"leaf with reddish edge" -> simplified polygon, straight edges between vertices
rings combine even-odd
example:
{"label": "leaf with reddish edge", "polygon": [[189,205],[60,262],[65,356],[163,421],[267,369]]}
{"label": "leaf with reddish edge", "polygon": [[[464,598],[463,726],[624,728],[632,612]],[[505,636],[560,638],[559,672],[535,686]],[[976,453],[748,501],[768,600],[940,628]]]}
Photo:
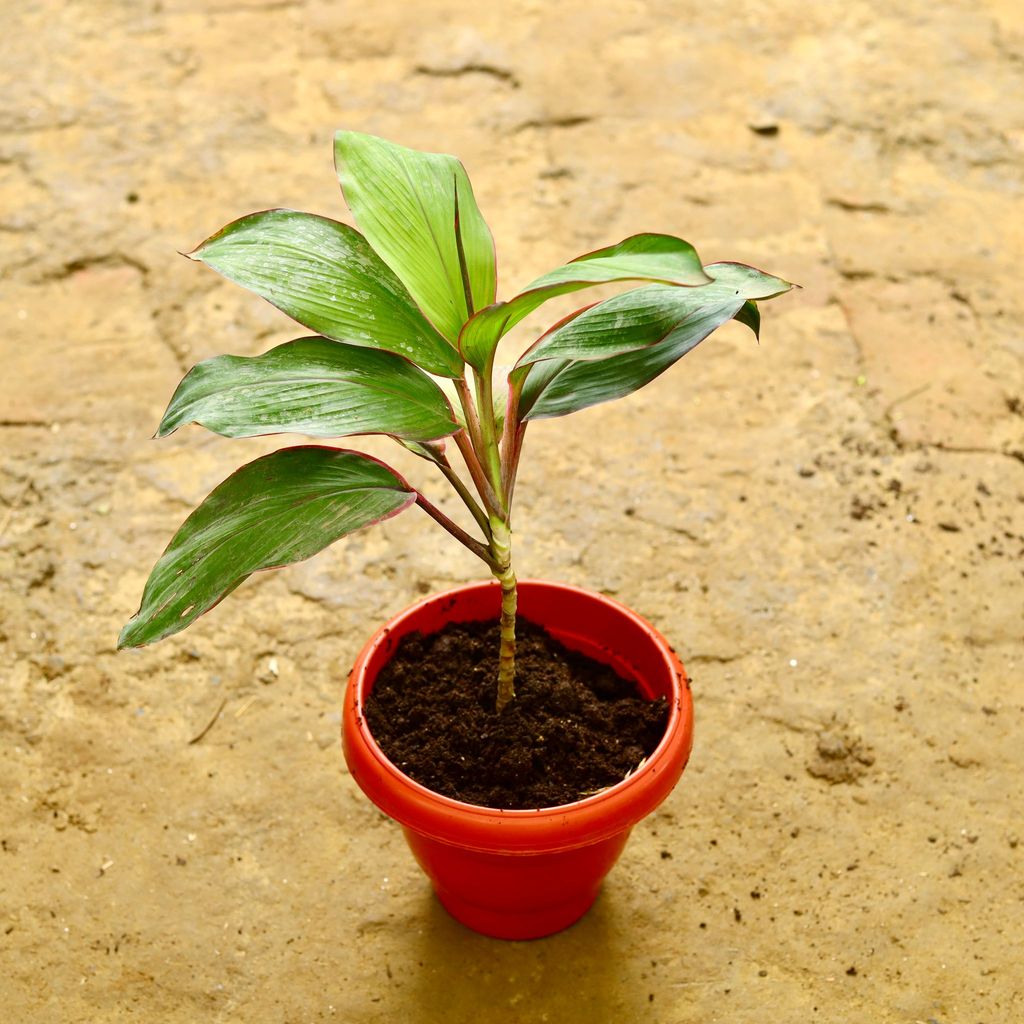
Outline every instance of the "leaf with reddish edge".
{"label": "leaf with reddish edge", "polygon": [[498,343],[507,330],[508,321],[512,311],[510,303],[498,302],[479,311],[464,324],[458,339],[458,349],[463,359],[481,373],[487,373],[488,364],[496,349]]}
{"label": "leaf with reddish edge", "polygon": [[583,255],[535,280],[521,293],[507,302],[493,304],[474,315],[463,328],[459,338],[459,349],[464,359],[478,370],[483,370],[501,338],[525,317],[550,298],[600,284],[635,280],[694,287],[708,284],[711,280],[705,272],[694,247],[683,240],[670,235],[647,233],[631,236],[613,245]]}
{"label": "leaf with reddish edge", "polygon": [[377,460],[357,452],[318,446],[300,446],[279,450],[242,467],[214,489],[182,525],[150,574],[138,613],[126,624],[119,637],[118,648],[144,646],[181,631],[240,585],[251,573],[307,559],[343,536],[396,515],[415,501],[417,493],[401,476]]}
{"label": "leaf with reddish edge", "polygon": [[737,316],[751,298],[767,299],[790,289],[790,283],[741,264],[723,263],[706,267],[715,282],[688,290],[654,284],[599,303],[567,319],[547,333],[518,361],[509,382],[520,391],[519,418],[525,420],[564,415],[598,403],[624,397],[650,382],[724,323]]}
{"label": "leaf with reddish edge", "polygon": [[398,353],[432,373],[448,377],[460,376],[464,363],[451,346],[426,319],[402,283],[355,228],[320,216],[288,210],[271,210],[246,216],[227,225],[187,256],[204,263],[231,280],[265,298],[299,323],[332,340]]}
{"label": "leaf with reddish edge", "polygon": [[477,205],[468,176],[461,162],[452,156],[415,150],[358,132],[340,131],[335,136],[335,161],[345,199],[370,244],[407,287],[412,296],[440,333],[454,345],[462,326],[475,309],[486,307],[495,300],[496,275],[493,239]]}
{"label": "leaf with reddish edge", "polygon": [[287,432],[323,437],[339,437],[356,434],[385,433],[411,441],[427,441],[447,436],[459,429],[448,400],[433,379],[406,359],[388,352],[336,342],[320,336],[290,341],[256,357],[218,356],[195,366],[177,387],[156,435],[163,437],[191,421],[227,437],[246,437]]}

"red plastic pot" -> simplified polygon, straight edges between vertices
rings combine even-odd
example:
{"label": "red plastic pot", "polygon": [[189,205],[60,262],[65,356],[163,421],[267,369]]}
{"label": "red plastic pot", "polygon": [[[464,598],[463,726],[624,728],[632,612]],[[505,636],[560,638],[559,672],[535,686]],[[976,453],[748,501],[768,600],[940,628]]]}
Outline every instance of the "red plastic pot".
{"label": "red plastic pot", "polygon": [[635,774],[596,795],[571,804],[534,810],[500,810],[467,804],[436,794],[404,775],[385,757],[367,728],[362,709],[378,675],[403,636],[411,632],[434,633],[450,622],[498,620],[501,589],[496,582],[476,583],[428,597],[400,613],[373,636],[361,652],[349,676],[342,724],[344,753],[353,778],[379,808],[402,825],[411,850],[430,879],[442,904],[459,921],[482,934],[505,939],[530,939],[554,933],[577,921],[593,903],[603,879],[618,858],[634,825],[651,812],[668,796],[680,777],[692,747],[692,702],[685,671],[664,638],[647,622],[617,601],[570,586],[531,580],[519,584],[519,615],[543,626],[565,645],[613,666],[621,674],[634,680],[645,697],[666,696],[670,709],[666,733],[654,752]]}

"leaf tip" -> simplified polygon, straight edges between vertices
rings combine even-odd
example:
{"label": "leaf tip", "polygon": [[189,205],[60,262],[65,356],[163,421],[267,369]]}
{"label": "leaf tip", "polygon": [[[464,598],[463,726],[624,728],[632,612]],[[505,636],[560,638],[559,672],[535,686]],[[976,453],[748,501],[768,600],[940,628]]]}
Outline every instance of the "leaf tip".
{"label": "leaf tip", "polygon": [[137,617],[130,620],[121,630],[118,636],[116,647],[117,651],[139,647],[143,644],[132,637],[133,628],[137,623]]}
{"label": "leaf tip", "polygon": [[349,129],[338,129],[334,132],[333,141],[336,167],[340,159],[344,159],[346,155],[346,150],[350,142],[362,134]]}
{"label": "leaf tip", "polygon": [[180,422],[175,422],[171,417],[171,409],[166,410],[157,427],[155,432],[150,437],[151,440],[160,439],[169,435],[176,431],[181,424]]}

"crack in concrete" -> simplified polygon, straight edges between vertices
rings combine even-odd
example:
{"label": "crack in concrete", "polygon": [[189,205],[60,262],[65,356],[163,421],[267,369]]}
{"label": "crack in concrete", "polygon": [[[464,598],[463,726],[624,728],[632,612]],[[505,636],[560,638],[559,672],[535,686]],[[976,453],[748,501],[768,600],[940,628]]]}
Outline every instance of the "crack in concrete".
{"label": "crack in concrete", "polygon": [[79,257],[66,262],[55,270],[48,271],[39,278],[40,283],[46,283],[65,280],[79,272],[97,267],[128,267],[137,271],[145,282],[150,272],[148,266],[134,256],[118,251]]}
{"label": "crack in concrete", "polygon": [[703,538],[681,526],[663,523],[638,515],[633,517],[635,521],[640,522],[656,529],[661,529],[686,538],[698,546],[707,547],[710,542],[705,538]]}
{"label": "crack in concrete", "polygon": [[[1024,463],[1024,450],[991,448],[982,446],[964,446],[948,445],[942,442],[924,441],[909,443],[901,437],[898,426],[892,415],[896,408],[928,390],[932,385],[927,383],[893,399],[881,411],[881,421],[870,415],[869,420],[875,427],[884,429],[888,439],[899,452],[932,448],[937,450],[961,454],[983,454],[1008,458]],[[870,271],[844,271],[838,264],[837,255],[830,236],[826,232],[825,239],[829,263],[841,277],[847,280],[859,280],[876,278],[897,281],[923,277],[938,280],[949,288],[951,299],[967,307],[973,317],[978,316],[968,297],[951,282],[940,274],[928,272],[913,272],[897,277],[886,277]],[[854,345],[859,373],[864,377],[867,372],[867,362],[863,347],[853,324],[849,308],[837,294],[833,299],[842,312],[849,336]],[[834,200],[824,199],[826,205],[834,205]]]}
{"label": "crack in concrete", "polygon": [[414,70],[416,74],[438,78],[457,78],[465,75],[478,74],[489,76],[509,86],[513,89],[519,89],[521,85],[519,78],[510,70],[493,65],[479,62],[472,62],[462,65],[448,68],[425,65],[417,65]]}
{"label": "crack in concrete", "polygon": [[827,197],[824,204],[849,212],[866,212],[887,214],[894,212],[890,206],[880,202],[859,202],[838,197]]}
{"label": "crack in concrete", "polygon": [[241,3],[220,7],[209,13],[214,15],[221,14],[248,13],[267,13],[284,10],[300,8],[304,6],[304,0],[272,0],[266,3]]}
{"label": "crack in concrete", "polygon": [[548,117],[528,120],[520,123],[511,130],[513,135],[529,129],[548,130],[575,127],[593,122],[596,118],[589,115],[568,115],[560,117]]}
{"label": "crack in concrete", "polygon": [[949,445],[942,442],[934,442],[926,441],[920,443],[920,448],[933,448],[939,451],[955,454],[976,454],[1001,457],[1011,459],[1024,465],[1024,450],[991,448],[983,446],[961,446]]}
{"label": "crack in concrete", "polygon": [[169,314],[168,310],[162,306],[151,309],[151,317],[157,338],[171,355],[179,372],[183,374],[187,372],[190,360],[186,347],[178,343],[173,335],[171,326],[165,322]]}
{"label": "crack in concrete", "polygon": [[691,654],[686,656],[686,665],[699,664],[730,664],[737,661],[742,660],[750,656],[750,652],[743,652],[729,655],[705,654]]}
{"label": "crack in concrete", "polygon": [[[139,274],[141,287],[144,294],[151,298],[150,268],[138,257],[122,251],[114,251],[81,256],[65,262],[57,268],[45,272],[36,278],[36,283],[50,283],[64,281],[83,271],[95,268],[131,268]],[[188,354],[185,348],[177,344],[164,322],[167,312],[162,306],[151,307],[151,316],[158,339],[171,354],[179,372],[184,373],[188,367]]]}

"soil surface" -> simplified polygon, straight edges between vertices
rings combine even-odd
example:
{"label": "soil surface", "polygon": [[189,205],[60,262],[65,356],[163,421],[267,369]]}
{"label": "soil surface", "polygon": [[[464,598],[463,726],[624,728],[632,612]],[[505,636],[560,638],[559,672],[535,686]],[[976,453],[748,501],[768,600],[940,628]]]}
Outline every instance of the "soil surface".
{"label": "soil surface", "polygon": [[508,809],[552,807],[575,801],[623,780],[654,750],[663,735],[667,719],[667,702],[643,700],[635,686],[609,667],[565,647],[539,627],[521,619],[517,624],[516,698],[500,713],[495,712],[495,668],[499,637],[496,623],[453,624],[428,637],[416,632],[404,638],[377,679],[366,705],[366,719],[373,736],[390,761],[412,778],[436,792],[471,804]]}
{"label": "soil surface", "polygon": [[[0,231],[4,320],[0,395],[0,1017],[18,1024],[559,1022],[987,1024],[1024,1020],[1020,935],[1024,895],[1024,577],[1024,220],[1024,16],[1018,0],[671,3],[260,0],[24,0],[0,39]],[[331,162],[332,131],[343,126],[462,156],[498,245],[502,297],[565,260],[640,231],[665,231],[693,241],[705,260],[743,260],[804,285],[765,306],[760,346],[741,325],[724,328],[635,397],[530,427],[517,492],[516,571],[610,593],[651,620],[673,643],[694,680],[695,750],[679,788],[635,833],[591,913],[566,933],[530,944],[492,942],[460,928],[439,908],[396,828],[367,803],[342,767],[338,717],[345,674],[370,632],[420,595],[480,577],[480,564],[415,509],[295,567],[254,577],[185,633],[139,653],[113,649],[153,563],[194,504],[244,461],[300,438],[227,441],[194,428],[149,441],[178,380],[196,361],[224,352],[250,356],[303,333],[266,303],[178,256],[239,215],[279,205],[346,218]],[[389,461],[457,517],[430,467],[382,438],[355,444]],[[574,306],[570,295],[523,321],[506,357]]]}

